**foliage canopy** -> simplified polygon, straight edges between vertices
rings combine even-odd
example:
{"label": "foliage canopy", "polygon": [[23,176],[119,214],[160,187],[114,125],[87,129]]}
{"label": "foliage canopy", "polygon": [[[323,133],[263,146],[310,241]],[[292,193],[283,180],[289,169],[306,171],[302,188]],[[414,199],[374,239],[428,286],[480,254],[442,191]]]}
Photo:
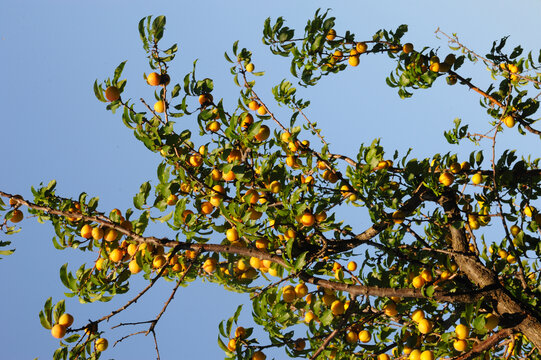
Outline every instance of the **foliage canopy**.
{"label": "foliage canopy", "polygon": [[[176,283],[156,318],[139,323],[156,338],[156,327],[178,288],[200,278],[223,285],[226,290],[250,294],[254,325],[268,333],[268,339],[254,337],[253,327],[237,323],[242,307],[219,325],[219,345],[230,359],[264,359],[267,348],[280,348],[291,357],[345,359],[431,358],[537,359],[541,357],[541,294],[539,265],[541,213],[534,207],[541,191],[539,159],[520,158],[510,148],[497,157],[495,149],[498,140],[512,130],[529,137],[541,135],[534,125],[539,102],[528,93],[539,89],[541,77],[536,71],[541,59],[519,47],[506,51],[506,38],[496,42],[484,57],[463,46],[455,35],[448,37],[450,52],[404,43],[405,24],[393,31],[379,30],[370,38],[361,38],[348,31],[337,35],[334,18],[318,10],[299,37],[279,19],[265,21],[262,40],[274,54],[291,58],[291,73],[301,86],[316,86],[320,78],[351,70],[366,56],[387,56],[397,66],[385,81],[404,99],[444,81],[473,90],[486,110],[491,130],[481,135],[457,119],[443,137],[452,145],[472,140],[480,148],[462,160],[457,153],[435,154],[429,159],[412,158],[413,149],[405,154],[385,152],[378,139],[369,144],[360,144],[356,155],[334,154],[317,125],[304,111],[311,103],[299,97],[293,83],[285,79],[272,88],[273,100],[262,98],[256,87],[256,78],[265,74],[254,70],[251,52],[235,43],[225,56],[240,92],[236,108],[226,109],[211,78],[198,79],[194,67],[178,84],[168,71],[179,46],[161,47],[166,20],[164,16],[142,18],[138,28],[152,72],[145,76],[150,87],[155,85],[155,104],[130,100],[126,79],[121,79],[125,61],[116,68],[111,78],[94,84],[95,95],[112,112],[119,110],[122,121],[148,149],[163,158],[157,169],[157,186],[145,181],[133,199],[134,209],[101,211],[98,199],[83,193],[76,199],[57,196],[55,182],[32,189],[33,201],[1,191],[10,204],[0,201],[5,235],[15,233],[24,208],[40,222],[50,222],[55,230],[53,245],[60,250],[69,248],[96,253],[96,262],[71,271],[73,264],[62,265],[59,276],[69,295],[84,303],[107,300],[130,291],[130,276],[142,276],[149,281],[126,305],[86,324],[68,317],[63,299],[54,305],[50,297],[40,313],[41,325],[62,339],[54,359],[97,359],[107,347],[105,322],[133,304],[159,280]],[[484,91],[460,71],[466,62],[485,65],[493,81]],[[341,214],[350,207],[361,207],[371,225],[361,231],[343,221]],[[174,236],[162,239],[144,233],[150,221],[170,228]],[[174,120],[187,115],[197,120],[200,134],[193,134]],[[289,109],[290,117],[284,120],[272,110],[277,104]],[[499,237],[487,242],[484,235],[488,226],[498,230]],[[362,253],[361,264],[347,260]]]}

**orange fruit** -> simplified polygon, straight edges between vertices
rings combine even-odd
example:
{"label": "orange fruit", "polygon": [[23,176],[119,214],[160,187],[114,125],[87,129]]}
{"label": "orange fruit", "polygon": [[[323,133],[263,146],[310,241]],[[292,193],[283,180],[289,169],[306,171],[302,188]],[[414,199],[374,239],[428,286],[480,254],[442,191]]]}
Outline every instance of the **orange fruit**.
{"label": "orange fruit", "polygon": [[23,212],[17,209],[15,210],[13,210],[11,219],[10,220],[11,222],[16,223],[20,222],[23,218]]}
{"label": "orange fruit", "polygon": [[52,336],[59,339],[64,337],[66,333],[66,327],[62,325],[58,324],[56,324],[52,327],[51,332]]}
{"label": "orange fruit", "polygon": [[68,313],[65,313],[61,315],[58,321],[58,325],[59,324],[66,327],[66,328],[70,327],[73,323],[74,319],[72,315]]}
{"label": "orange fruit", "polygon": [[105,96],[106,98],[109,102],[113,102],[119,100],[120,98],[120,92],[118,88],[114,86],[109,86],[111,87],[106,88],[105,92]]}
{"label": "orange fruit", "polygon": [[157,73],[155,72],[151,72],[147,77],[147,83],[152,86],[156,86],[160,84],[161,80],[161,76]]}
{"label": "orange fruit", "polygon": [[203,94],[199,96],[198,100],[200,104],[200,105],[205,106],[211,104],[213,101],[213,96],[210,94]]}

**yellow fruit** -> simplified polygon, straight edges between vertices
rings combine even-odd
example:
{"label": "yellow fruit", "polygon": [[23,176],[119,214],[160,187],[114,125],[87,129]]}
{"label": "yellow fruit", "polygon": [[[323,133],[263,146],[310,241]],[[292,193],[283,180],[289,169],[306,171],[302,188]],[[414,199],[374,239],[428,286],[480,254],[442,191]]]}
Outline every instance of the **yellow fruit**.
{"label": "yellow fruit", "polygon": [[246,334],[246,331],[244,327],[240,326],[235,330],[235,337],[238,338],[244,338]]}
{"label": "yellow fruit", "polygon": [[255,68],[254,64],[250,63],[246,65],[246,71],[248,72],[252,72],[254,69]]}
{"label": "yellow fruit", "polygon": [[103,258],[99,258],[96,262],[95,266],[98,271],[100,271],[104,269],[103,264],[103,262],[106,260]]}
{"label": "yellow fruit", "polygon": [[237,241],[239,238],[238,231],[235,229],[237,228],[231,228],[226,231],[226,238],[231,242]]}
{"label": "yellow fruit", "polygon": [[232,352],[234,352],[235,351],[237,346],[237,342],[235,338],[231,339],[230,339],[227,345],[228,350]]}
{"label": "yellow fruit", "polygon": [[327,217],[327,215],[325,211],[323,211],[315,215],[315,217],[316,221],[320,222],[324,221]]}
{"label": "yellow fruit", "polygon": [[454,176],[452,173],[445,171],[447,172],[443,172],[439,177],[439,182],[443,184],[445,186],[450,186],[454,181]]}
{"label": "yellow fruit", "polygon": [[412,280],[412,284],[414,287],[415,288],[420,288],[424,285],[426,281],[425,280],[422,276],[415,276]]}
{"label": "yellow fruit", "polygon": [[333,314],[335,316],[344,314],[345,310],[344,305],[344,303],[339,300],[335,300],[331,305],[331,310]]}
{"label": "yellow fruit", "polygon": [[61,315],[58,321],[58,324],[68,328],[73,324],[74,319],[72,315],[68,313],[65,313]]}
{"label": "yellow fruit", "polygon": [[200,104],[200,105],[205,106],[211,104],[213,101],[213,96],[210,94],[203,94],[199,96],[198,100]]}
{"label": "yellow fruit", "polygon": [[221,126],[221,124],[217,121],[213,120],[215,121],[211,121],[207,126],[207,130],[211,131],[212,132],[218,132],[220,130]]}
{"label": "yellow fruit", "polygon": [[52,327],[51,332],[52,336],[59,339],[64,337],[66,333],[66,327],[62,325],[58,324],[56,324]]}
{"label": "yellow fruit", "polygon": [[310,212],[306,211],[302,216],[300,222],[305,226],[311,226],[315,223],[315,219],[314,215]]}
{"label": "yellow fruit", "polygon": [[443,280],[447,280],[450,276],[451,275],[449,271],[445,270],[440,274],[440,279]]}
{"label": "yellow fruit", "polygon": [[263,352],[259,351],[257,351],[252,355],[252,359],[250,360],[266,360],[266,356]]}
{"label": "yellow fruit", "polygon": [[111,260],[113,262],[120,262],[124,256],[124,252],[121,249],[117,248],[113,250],[112,250],[110,254],[109,255],[109,260]]}
{"label": "yellow fruit", "polygon": [[433,352],[429,350],[426,350],[422,352],[420,356],[420,360],[434,360],[434,356]]}
{"label": "yellow fruit", "polygon": [[203,163],[203,159],[201,155],[202,154],[196,153],[194,154],[192,154],[189,159],[189,164],[193,167],[198,167]]}
{"label": "yellow fruit", "polygon": [[210,274],[217,270],[216,269],[217,263],[216,259],[212,258],[208,258],[203,264],[203,270],[209,274]]}
{"label": "yellow fruit", "polygon": [[535,207],[529,205],[524,208],[524,214],[528,217],[532,217],[533,215],[536,211]]}
{"label": "yellow fruit", "polygon": [[360,342],[366,343],[370,341],[371,339],[371,333],[367,330],[362,330],[361,332],[360,330],[358,337]]}
{"label": "yellow fruit", "polygon": [[85,224],[81,229],[81,237],[85,238],[86,239],[90,239],[92,236],[92,230],[93,230],[91,226],[87,224]]}
{"label": "yellow fruit", "polygon": [[[348,61],[349,64],[354,67],[358,66],[360,62],[359,57],[358,55],[350,55]],[[353,53],[353,50],[352,51]]]}
{"label": "yellow fruit", "polygon": [[327,40],[331,41],[335,39],[336,35],[336,31],[334,29],[330,29],[327,34],[326,37]]}
{"label": "yellow fruit", "polygon": [[350,343],[351,344],[356,343],[358,340],[358,334],[354,331],[348,331],[346,335],[346,342]]}
{"label": "yellow fruit", "polygon": [[464,340],[454,340],[453,345],[454,349],[460,352],[465,351],[467,347],[467,342]]}
{"label": "yellow fruit", "polygon": [[251,257],[249,263],[250,261],[250,265],[255,268],[258,269],[261,267],[261,261],[260,259],[255,257]]}
{"label": "yellow fruit", "polygon": [[254,136],[257,141],[265,141],[270,135],[270,130],[268,126],[264,125],[263,124],[260,128],[260,129],[256,135]]}
{"label": "yellow fruit", "polygon": [[247,129],[252,123],[253,125],[254,120],[253,116],[250,114],[245,114],[245,116],[241,121],[241,127],[245,129]]}
{"label": "yellow fruit", "polygon": [[450,169],[453,174],[459,173],[462,169],[461,164],[457,163],[458,162],[454,162],[450,165]]}
{"label": "yellow fruit", "polygon": [[260,105],[258,109],[257,108],[257,113],[261,116],[263,116],[267,114],[267,110],[265,106],[264,105]]}
{"label": "yellow fruit", "polygon": [[167,205],[171,206],[176,204],[178,200],[178,197],[176,195],[172,194],[168,196],[167,201],[166,200]]}
{"label": "yellow fruit", "polygon": [[243,199],[246,203],[247,202],[252,205],[257,203],[260,197],[260,196],[257,190],[251,189],[247,191],[243,197]]}
{"label": "yellow fruit", "polygon": [[515,124],[515,119],[510,115],[508,115],[502,120],[505,125],[509,128],[512,128]]}
{"label": "yellow fruit", "polygon": [[418,324],[419,333],[420,332],[423,334],[427,334],[432,331],[433,326],[432,322],[426,319],[421,319]]}
{"label": "yellow fruit", "polygon": [[209,202],[203,202],[201,205],[201,213],[207,215],[212,213],[214,209],[214,206]]}
{"label": "yellow fruit", "polygon": [[470,169],[470,165],[469,162],[465,161],[460,164],[461,166],[461,171],[467,171]]}
{"label": "yellow fruit", "polygon": [[165,256],[163,255],[156,255],[158,256],[154,257],[153,262],[152,264],[153,268],[158,269],[165,265],[166,261]]}
{"label": "yellow fruit", "polygon": [[472,183],[476,185],[480,184],[482,181],[482,177],[481,173],[477,173],[473,175],[471,179]]}
{"label": "yellow fruit", "polygon": [[95,240],[99,240],[103,238],[104,236],[104,231],[102,227],[96,227],[92,229],[92,238]]}
{"label": "yellow fruit", "polygon": [[439,72],[441,66],[439,62],[435,62],[430,65],[429,69],[434,72]]}
{"label": "yellow fruit", "polygon": [[420,360],[421,352],[419,349],[415,349],[411,351],[408,357],[408,360]]}
{"label": "yellow fruit", "polygon": [[423,319],[425,319],[425,315],[423,310],[419,309],[415,311],[414,311],[411,317],[413,321],[418,323]]}
{"label": "yellow fruit", "polygon": [[105,351],[108,347],[108,343],[107,339],[103,338],[99,338],[95,340],[95,347],[96,351],[100,352]]}
{"label": "yellow fruit", "polygon": [[140,266],[137,263],[135,259],[133,260],[131,260],[129,264],[129,269],[132,274],[136,274],[140,272],[142,270]]}
{"label": "yellow fruit", "polygon": [[516,261],[516,260],[515,256],[514,256],[510,254],[506,257],[507,262],[511,264],[515,263]]}
{"label": "yellow fruit", "polygon": [[367,44],[363,42],[360,42],[356,44],[356,48],[355,48],[358,54],[361,54],[366,52],[367,50]]}
{"label": "yellow fruit", "polygon": [[302,283],[301,283],[297,285],[296,284],[295,289],[296,297],[301,298],[307,295],[308,291],[306,284]]}
{"label": "yellow fruit", "polygon": [[165,102],[166,101],[160,100],[155,103],[153,108],[156,113],[162,113],[164,112],[166,107]]}
{"label": "yellow fruit", "polygon": [[304,321],[307,323],[309,323],[316,318],[315,314],[311,311],[309,311],[305,314]]}
{"label": "yellow fruit", "polygon": [[396,316],[398,313],[397,308],[396,310],[396,305],[394,302],[390,302],[384,306],[384,314],[390,317]]}
{"label": "yellow fruit", "polygon": [[468,223],[471,228],[471,229],[475,230],[480,228],[480,224],[479,219],[477,215],[469,214],[468,217]]}
{"label": "yellow fruit", "polygon": [[413,44],[409,43],[407,43],[403,45],[402,49],[405,54],[407,54],[413,52],[414,47]]}
{"label": "yellow fruit", "polygon": [[348,270],[353,271],[355,271],[357,268],[357,263],[354,261],[350,261],[347,265]]}
{"label": "yellow fruit", "polygon": [[390,359],[389,355],[385,354],[379,354],[377,358],[377,360],[390,360]]}
{"label": "yellow fruit", "polygon": [[491,331],[498,326],[499,322],[499,317],[493,314],[488,314],[485,318],[485,328],[490,331]]}
{"label": "yellow fruit", "polygon": [[342,51],[338,50],[334,51],[333,55],[333,59],[337,60],[341,60],[343,56],[343,55]]}
{"label": "yellow fruit", "polygon": [[161,76],[155,72],[151,72],[147,77],[147,83],[151,86],[157,86],[160,84],[161,80]]}
{"label": "yellow fruit", "polygon": [[113,102],[119,100],[120,98],[120,92],[118,88],[114,86],[109,86],[111,87],[106,88],[105,92],[105,96],[106,98],[109,102]]}
{"label": "yellow fruit", "polygon": [[17,209],[15,210],[13,210],[11,219],[10,220],[11,222],[16,223],[20,222],[23,218],[23,212]]}
{"label": "yellow fruit", "polygon": [[252,100],[248,105],[248,107],[250,110],[255,111],[259,108],[259,103],[258,105],[257,101]]}
{"label": "yellow fruit", "polygon": [[420,276],[427,282],[431,282],[433,279],[432,272],[430,270],[426,269],[425,269],[421,272]]}
{"label": "yellow fruit", "polygon": [[283,289],[283,293],[282,295],[284,302],[290,303],[293,302],[296,298],[296,294],[294,289],[291,285],[291,287],[286,287]]}
{"label": "yellow fruit", "polygon": [[323,295],[322,299],[325,305],[330,307],[335,300],[336,300],[336,295],[335,297],[334,293],[329,293],[331,294],[327,294]]}
{"label": "yellow fruit", "polygon": [[455,329],[456,337],[461,340],[463,340],[467,338],[469,334],[469,327],[463,324],[458,324]]}
{"label": "yellow fruit", "polygon": [[403,223],[405,219],[405,215],[403,211],[398,210],[392,213],[392,219],[395,224],[399,224]]}

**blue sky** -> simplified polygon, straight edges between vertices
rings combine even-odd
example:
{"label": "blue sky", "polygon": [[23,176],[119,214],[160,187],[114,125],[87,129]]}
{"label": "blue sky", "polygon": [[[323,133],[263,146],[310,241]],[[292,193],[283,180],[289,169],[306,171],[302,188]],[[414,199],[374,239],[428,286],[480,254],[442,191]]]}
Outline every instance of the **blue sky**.
{"label": "blue sky", "polygon": [[[332,7],[331,14],[337,18],[336,31],[352,30],[361,39],[370,37],[380,28],[394,29],[405,22],[411,29],[404,39],[418,46],[439,46],[445,52],[447,42],[434,36],[437,27],[449,33],[457,32],[463,43],[484,55],[501,36],[511,35],[510,44],[522,44],[526,50],[539,48],[541,4],[537,1],[521,1],[519,10],[507,1],[458,1],[451,3],[416,1],[403,2],[395,1],[364,2],[356,1],[296,1],[250,2],[209,0],[204,2],[172,1],[147,2],[143,1],[36,1],[4,2],[0,16],[0,44],[3,84],[0,88],[4,156],[1,190],[29,197],[30,187],[56,178],[60,195],[76,198],[81,191],[100,197],[100,210],[133,207],[132,198],[144,181],[154,180],[159,158],[136,141],[117,116],[105,111],[104,105],[95,99],[92,89],[93,80],[108,78],[121,61],[128,60],[124,73],[131,97],[151,99],[152,91],[144,83],[142,72],[150,72],[137,31],[138,20],[147,15],[167,15],[167,26],[163,44],[179,42],[180,52],[170,71],[173,82],[180,81],[198,57],[198,76],[215,78],[215,97],[223,97],[226,106],[234,106],[238,89],[233,83],[223,54],[235,40],[254,52],[253,63],[268,74],[258,81],[257,90],[270,101],[270,88],[284,78],[290,78],[288,59],[274,57],[261,43],[262,24],[266,17],[284,16],[288,26],[301,30],[317,8]],[[478,97],[464,88],[444,86],[443,81],[431,91],[417,92],[412,99],[402,100],[384,82],[393,65],[386,57],[365,57],[359,67],[322,81],[319,87],[299,90],[302,96],[313,101],[308,113],[323,129],[333,151],[354,156],[360,144],[379,137],[390,154],[396,147],[401,153],[414,146],[413,157],[459,150],[443,141],[442,133],[456,117],[487,131],[486,117],[478,105]],[[51,243],[52,227],[25,218],[22,233],[11,238],[17,249],[15,254],[0,261],[2,324],[0,335],[3,357],[11,359],[50,358],[58,343],[39,324],[38,313],[48,296],[57,301],[62,298],[64,289],[58,278],[58,269],[66,262],[78,263],[93,260],[73,250],[55,251]],[[238,303],[246,302],[247,296],[231,294],[212,284],[199,282],[179,291],[168,314],[157,327],[162,358],[222,358],[223,354],[216,344],[218,322],[231,316]],[[132,311],[111,322],[146,320],[155,316],[168,296],[171,284],[161,284]],[[138,337],[127,340],[105,354],[104,358],[148,359],[155,355],[151,338]],[[129,299],[121,295],[114,302],[82,306],[74,299],[67,300],[67,310],[76,316],[76,325],[109,312]],[[538,144],[522,143],[524,138],[512,134],[502,138],[501,149],[521,145],[522,153],[533,153]],[[484,88],[490,79],[481,64],[468,74]],[[195,118],[181,118],[188,128],[195,128]],[[126,333],[112,332],[107,337],[112,341]],[[250,307],[246,306],[244,318],[248,327]],[[473,149],[466,146],[459,153],[467,154]],[[143,287],[144,283],[135,281],[134,288]]]}

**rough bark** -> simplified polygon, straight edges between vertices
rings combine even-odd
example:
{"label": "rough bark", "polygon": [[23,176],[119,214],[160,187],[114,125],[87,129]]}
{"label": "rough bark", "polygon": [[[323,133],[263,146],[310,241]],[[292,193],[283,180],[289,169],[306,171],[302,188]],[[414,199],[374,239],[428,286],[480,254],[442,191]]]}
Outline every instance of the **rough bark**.
{"label": "rough bark", "polygon": [[539,349],[541,349],[541,319],[537,309],[534,309],[513,296],[500,282],[496,273],[482,264],[478,257],[474,254],[467,254],[469,244],[463,227],[458,228],[453,225],[461,219],[460,212],[457,206],[454,193],[450,191],[445,193],[440,197],[439,202],[445,210],[449,220],[449,229],[451,234],[453,250],[459,253],[453,256],[456,263],[472,283],[476,284],[480,288],[490,288],[495,289],[488,294],[496,305],[495,310],[502,316],[511,319],[511,323],[505,326],[513,327],[522,333]]}

